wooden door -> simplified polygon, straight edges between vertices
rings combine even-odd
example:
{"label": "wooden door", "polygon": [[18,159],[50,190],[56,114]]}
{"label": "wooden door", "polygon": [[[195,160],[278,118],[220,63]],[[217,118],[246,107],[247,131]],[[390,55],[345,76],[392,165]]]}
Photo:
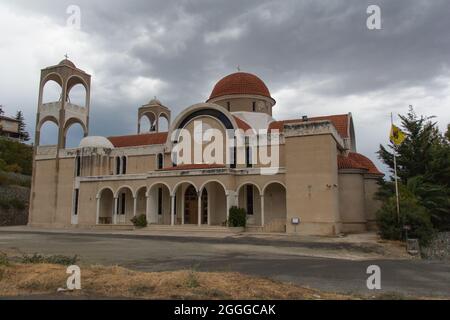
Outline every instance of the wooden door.
{"label": "wooden door", "polygon": [[185,192],[184,203],[185,224],[198,224],[198,206],[197,193],[194,187],[190,186]]}

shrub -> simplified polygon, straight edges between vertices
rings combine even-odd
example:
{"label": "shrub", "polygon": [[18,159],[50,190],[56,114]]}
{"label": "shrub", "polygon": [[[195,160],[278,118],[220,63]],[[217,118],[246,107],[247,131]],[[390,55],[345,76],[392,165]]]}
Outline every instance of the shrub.
{"label": "shrub", "polygon": [[141,214],[141,215],[136,216],[131,219],[131,221],[135,227],[143,228],[147,227],[148,224],[147,219],[145,214]]}
{"label": "shrub", "polygon": [[0,252],[0,266],[9,266],[9,260],[6,254],[2,252]]}
{"label": "shrub", "polygon": [[396,198],[392,197],[385,201],[381,208],[377,213],[377,223],[381,237],[385,239],[396,240],[404,240],[404,234],[403,225],[408,225],[412,228],[408,232],[408,238],[417,238],[422,245],[426,246],[433,236],[434,232],[433,225],[432,226],[430,215],[427,209],[419,204],[416,198],[410,195],[400,198],[400,219],[397,219]]}
{"label": "shrub", "polygon": [[247,214],[245,209],[242,208],[232,207],[229,212],[229,216],[228,225],[230,227],[245,227],[246,225],[246,218]]}
{"label": "shrub", "polygon": [[76,255],[72,257],[70,257],[62,255],[58,255],[44,256],[36,253],[32,255],[23,255],[21,259],[21,263],[28,264],[57,264],[67,266],[74,265],[76,264],[78,260],[78,256]]}

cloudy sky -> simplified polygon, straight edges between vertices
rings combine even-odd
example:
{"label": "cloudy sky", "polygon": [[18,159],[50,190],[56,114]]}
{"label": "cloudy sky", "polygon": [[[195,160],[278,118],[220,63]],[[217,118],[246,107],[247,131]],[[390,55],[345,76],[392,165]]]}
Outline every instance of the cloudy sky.
{"label": "cloudy sky", "polygon": [[[8,115],[13,115],[18,108],[23,109],[31,134],[34,128],[40,69],[58,63],[66,55],[79,67],[93,76],[92,88],[90,134],[107,136],[136,133],[137,108],[155,96],[172,109],[174,117],[184,108],[207,99],[215,83],[224,76],[235,71],[238,65],[244,71],[256,74],[264,80],[277,102],[274,113],[275,118],[284,119],[352,112],[356,126],[358,150],[380,164],[375,153],[380,143],[387,143],[391,112],[405,113],[411,104],[419,114],[436,115],[442,131],[450,120],[450,0],[419,0],[387,1],[377,0],[317,1],[252,0],[244,1],[143,1],[132,0],[124,1],[48,1],[0,0],[0,101]],[[382,30],[367,30],[367,7],[373,3],[381,7]],[[81,10],[81,30],[67,26],[69,5],[77,5]]]}

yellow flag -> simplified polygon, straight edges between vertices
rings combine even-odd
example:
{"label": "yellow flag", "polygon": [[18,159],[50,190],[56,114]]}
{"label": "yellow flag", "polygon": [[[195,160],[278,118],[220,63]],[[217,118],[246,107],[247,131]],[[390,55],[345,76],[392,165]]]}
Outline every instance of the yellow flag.
{"label": "yellow flag", "polygon": [[390,136],[390,141],[396,145],[400,145],[406,138],[406,134],[397,127],[394,125],[393,124],[391,129]]}

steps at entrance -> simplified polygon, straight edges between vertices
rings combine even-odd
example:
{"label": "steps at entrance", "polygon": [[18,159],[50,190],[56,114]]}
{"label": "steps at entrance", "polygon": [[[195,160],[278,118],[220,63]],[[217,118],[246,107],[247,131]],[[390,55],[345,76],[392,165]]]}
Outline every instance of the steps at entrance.
{"label": "steps at entrance", "polygon": [[196,225],[177,225],[173,226],[167,225],[150,225],[140,230],[146,231],[150,231],[173,232],[199,232],[222,233],[239,233],[244,231],[244,228],[231,228],[219,226],[202,226],[200,227]]}
{"label": "steps at entrance", "polygon": [[133,225],[129,224],[120,224],[114,225],[110,224],[107,224],[103,225],[97,225],[92,229],[97,230],[102,230],[109,231],[113,230],[120,231],[130,231],[135,230],[135,227]]}

